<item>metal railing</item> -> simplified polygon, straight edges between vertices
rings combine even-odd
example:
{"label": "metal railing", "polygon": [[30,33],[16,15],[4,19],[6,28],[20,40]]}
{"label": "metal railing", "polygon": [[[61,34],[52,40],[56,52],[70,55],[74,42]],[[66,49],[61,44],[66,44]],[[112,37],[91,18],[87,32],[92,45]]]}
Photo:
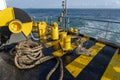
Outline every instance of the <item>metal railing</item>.
{"label": "metal railing", "polygon": [[[103,38],[111,41],[120,43],[120,22],[116,21],[106,20],[93,19],[89,19],[77,17],[68,17],[67,20],[66,25],[67,23],[67,28],[72,27],[78,28],[79,29],[81,34],[87,35],[95,38]],[[40,21],[43,21],[41,20],[48,22],[50,24],[53,22],[57,22],[63,27],[65,27],[64,24],[66,23],[62,23],[58,22],[58,18],[59,17],[55,17],[49,16],[51,17],[41,17]],[[64,18],[63,19],[64,21]]]}
{"label": "metal railing", "polygon": [[78,22],[78,24],[81,23],[83,24],[79,26],[79,24],[77,28],[79,28],[82,34],[88,35],[95,38],[104,38],[111,41],[120,43],[120,22],[107,20],[100,20],[92,19],[88,19],[78,18],[80,19],[76,18],[70,18],[71,20],[70,24],[71,23],[72,23]]}

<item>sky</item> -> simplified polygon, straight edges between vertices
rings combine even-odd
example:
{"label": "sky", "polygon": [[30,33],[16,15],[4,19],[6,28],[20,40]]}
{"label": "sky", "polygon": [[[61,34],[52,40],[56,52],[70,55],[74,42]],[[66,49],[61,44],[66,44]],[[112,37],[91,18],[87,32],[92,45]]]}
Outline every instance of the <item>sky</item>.
{"label": "sky", "polygon": [[[63,0],[6,0],[7,2],[7,6],[10,7],[25,8],[61,8],[61,4]],[[67,0],[67,7],[70,8],[119,8],[120,10],[120,0]]]}

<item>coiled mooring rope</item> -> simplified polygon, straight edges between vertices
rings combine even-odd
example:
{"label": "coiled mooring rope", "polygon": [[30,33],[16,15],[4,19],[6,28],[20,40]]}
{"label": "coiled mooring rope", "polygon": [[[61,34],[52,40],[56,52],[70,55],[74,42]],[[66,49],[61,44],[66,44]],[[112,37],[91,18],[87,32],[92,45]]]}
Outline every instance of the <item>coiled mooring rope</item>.
{"label": "coiled mooring rope", "polygon": [[15,48],[15,52],[16,52],[14,60],[16,66],[20,69],[27,69],[35,67],[37,65],[42,63],[46,61],[55,58],[52,56],[45,56],[45,58],[42,52],[42,45],[39,45],[35,43],[28,41],[22,41],[24,42],[20,42]]}
{"label": "coiled mooring rope", "polygon": [[14,60],[16,67],[18,67],[20,69],[29,69],[35,67],[35,66],[47,61],[52,59],[55,58],[57,59],[57,63],[53,69],[49,72],[46,78],[46,80],[49,80],[53,73],[55,72],[59,65],[60,65],[60,76],[59,80],[62,80],[63,78],[63,63],[61,58],[59,58],[52,56],[44,56],[44,54],[42,52],[42,47],[43,49],[42,45],[40,45],[34,42],[28,41],[22,41],[24,42],[20,42],[18,45],[17,44],[15,48],[11,49],[10,54],[13,54],[14,52],[15,56]]}

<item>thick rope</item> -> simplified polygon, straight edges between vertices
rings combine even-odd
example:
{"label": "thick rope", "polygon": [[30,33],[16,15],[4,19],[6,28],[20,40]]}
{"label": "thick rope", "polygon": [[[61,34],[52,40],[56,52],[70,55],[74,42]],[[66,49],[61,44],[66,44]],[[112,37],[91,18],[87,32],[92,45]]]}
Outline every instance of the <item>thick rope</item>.
{"label": "thick rope", "polygon": [[64,71],[63,70],[63,62],[61,58],[59,58],[60,64],[60,75],[59,80],[63,80]]}
{"label": "thick rope", "polygon": [[53,69],[49,72],[46,78],[46,80],[49,80],[52,75],[56,70],[58,68],[59,64],[60,63],[58,59],[57,58],[57,63]]}
{"label": "thick rope", "polygon": [[29,69],[35,67],[37,65],[49,60],[54,58],[54,56],[45,56],[45,58],[42,52],[42,45],[39,45],[36,43],[28,41],[22,41],[24,42],[20,42],[15,48],[16,49],[12,49],[10,52],[10,54],[16,53],[15,54],[15,56],[14,61],[16,66],[20,69]]}
{"label": "thick rope", "polygon": [[[37,65],[42,64],[42,63],[52,59],[56,57],[52,56],[44,56],[42,52],[42,45],[40,45],[36,43],[29,41],[22,41],[24,42],[20,42],[18,45],[17,44],[15,48],[11,49],[10,54],[15,56],[14,59],[14,60],[16,67],[18,67],[20,69],[29,69],[35,67]],[[56,70],[59,66],[60,64],[60,76],[59,80],[62,80],[63,78],[63,63],[61,58],[56,58],[57,60],[57,62],[55,66],[48,74],[46,78],[46,80],[50,80],[50,78],[52,75]]]}
{"label": "thick rope", "polygon": [[50,78],[55,71],[56,71],[60,64],[60,76],[58,80],[63,80],[63,71],[64,73],[63,68],[63,62],[61,58],[57,58],[57,62],[55,66],[48,74],[46,78],[46,80],[50,80]]}
{"label": "thick rope", "polygon": [[38,41],[40,39],[35,37],[34,36],[32,32],[31,31],[31,35],[30,33],[32,39]]}

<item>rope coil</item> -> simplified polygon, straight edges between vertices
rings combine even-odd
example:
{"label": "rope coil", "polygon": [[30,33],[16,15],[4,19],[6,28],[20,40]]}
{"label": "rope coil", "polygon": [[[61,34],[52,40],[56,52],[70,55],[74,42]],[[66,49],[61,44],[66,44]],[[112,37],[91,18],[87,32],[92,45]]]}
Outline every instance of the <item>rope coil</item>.
{"label": "rope coil", "polygon": [[22,42],[21,42],[17,45],[16,45],[15,49],[13,49],[9,52],[12,53],[10,54],[15,53],[15,56],[14,61],[16,66],[20,69],[29,69],[35,67],[37,65],[49,60],[55,58],[52,56],[45,56],[45,58],[42,52],[42,45],[40,45],[36,43],[29,41],[24,41]]}
{"label": "rope coil", "polygon": [[[36,43],[29,41],[22,41],[24,42],[20,42],[18,45],[17,44],[15,48],[11,49],[10,53],[11,55],[15,55],[14,60],[14,62],[17,68],[18,67],[20,69],[29,69],[35,67],[35,66],[43,63],[56,57],[52,56],[44,56],[43,52],[42,51],[42,47],[43,49],[42,45],[40,45]],[[60,64],[60,76],[59,80],[62,80],[63,78],[63,63],[61,58],[56,58],[57,60],[57,62],[55,66],[48,74],[46,78],[46,80],[50,80],[50,78],[52,75],[56,70],[59,66]]]}

